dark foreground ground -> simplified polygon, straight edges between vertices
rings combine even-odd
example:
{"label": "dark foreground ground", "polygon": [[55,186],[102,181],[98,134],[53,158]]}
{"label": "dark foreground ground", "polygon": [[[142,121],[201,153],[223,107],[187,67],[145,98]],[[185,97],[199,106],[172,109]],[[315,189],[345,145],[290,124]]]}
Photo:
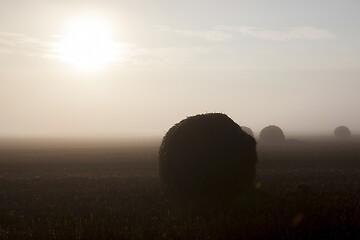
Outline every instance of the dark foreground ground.
{"label": "dark foreground ground", "polygon": [[257,185],[258,191],[252,194],[231,199],[222,198],[209,200],[203,199],[192,200],[171,198],[161,193],[156,159],[158,143],[149,143],[110,145],[77,146],[76,148],[49,146],[45,149],[38,145],[29,147],[3,146],[0,150],[0,239],[309,239],[360,239],[360,141],[325,142],[309,142],[273,146],[258,146],[258,161]]}

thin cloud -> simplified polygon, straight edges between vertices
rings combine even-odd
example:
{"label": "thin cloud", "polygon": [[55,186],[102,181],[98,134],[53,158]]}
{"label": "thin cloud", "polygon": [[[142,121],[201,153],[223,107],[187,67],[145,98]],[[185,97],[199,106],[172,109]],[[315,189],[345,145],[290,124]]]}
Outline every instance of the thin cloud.
{"label": "thin cloud", "polygon": [[0,49],[1,49],[0,53],[5,54],[21,54],[27,56],[50,56],[53,54],[52,45],[52,41],[46,41],[35,38],[22,34],[6,32],[0,32]]}
{"label": "thin cloud", "polygon": [[187,63],[193,59],[201,55],[208,54],[210,49],[202,47],[195,47],[197,46],[189,47],[173,47],[151,48],[146,48],[132,44],[128,44],[127,50],[124,54],[125,61],[129,64],[134,66],[145,67],[173,66],[179,65],[180,64]]}
{"label": "thin cloud", "polygon": [[331,39],[336,38],[336,35],[330,31],[326,29],[319,28],[313,27],[299,27],[292,29],[289,31],[276,31],[263,28],[260,28],[244,26],[228,27],[230,26],[221,26],[216,28],[219,30],[235,32],[245,36],[251,37],[268,40],[282,41],[291,40],[312,40]]}
{"label": "thin cloud", "polygon": [[[23,34],[15,33],[4,32],[0,32],[0,54],[12,54],[25,56],[30,57],[38,57],[47,59],[62,60],[64,55],[59,50],[59,46],[64,39],[64,36],[58,35],[50,35],[42,39],[31,37]],[[117,42],[113,44],[118,48],[124,44]]]}
{"label": "thin cloud", "polygon": [[310,27],[300,27],[292,30],[291,30],[287,36],[290,39],[305,39],[309,40],[324,39],[331,39],[336,38],[336,35],[330,31],[325,29]]}
{"label": "thin cloud", "polygon": [[207,30],[203,31],[199,30],[195,30],[175,29],[169,28],[162,26],[158,26],[157,29],[161,31],[164,31],[176,34],[185,37],[195,38],[207,41],[218,42],[225,42],[230,40],[232,36],[230,34],[223,31],[215,30]]}
{"label": "thin cloud", "polygon": [[[207,48],[194,46],[190,47],[159,47],[154,48],[144,47],[131,43],[115,42],[114,45],[121,45],[122,51],[120,55],[112,65],[123,64],[121,63],[126,62],[131,66],[147,67],[176,65],[188,62],[200,55],[207,54],[210,50]],[[39,39],[27,36],[28,35],[5,32],[0,32],[0,54],[10,54],[57,60],[62,60],[62,54],[64,53],[59,52],[59,45],[63,40],[65,36],[55,35],[50,36],[46,39]]]}

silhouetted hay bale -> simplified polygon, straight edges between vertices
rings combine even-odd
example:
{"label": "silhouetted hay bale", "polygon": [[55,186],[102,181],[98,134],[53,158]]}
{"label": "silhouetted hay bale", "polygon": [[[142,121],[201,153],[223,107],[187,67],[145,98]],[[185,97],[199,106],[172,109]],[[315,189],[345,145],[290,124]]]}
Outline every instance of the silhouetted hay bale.
{"label": "silhouetted hay bale", "polygon": [[311,187],[309,185],[305,184],[300,184],[296,186],[296,191],[299,193],[304,194],[308,194],[312,192]]}
{"label": "silhouetted hay bale", "polygon": [[261,130],[260,135],[260,142],[265,143],[281,143],[285,141],[285,137],[283,131],[278,127],[274,125],[270,125]]}
{"label": "silhouetted hay bale", "polygon": [[241,128],[244,132],[253,137],[254,137],[254,133],[253,132],[250,128],[245,126],[241,126]]}
{"label": "silhouetted hay bale", "polygon": [[256,171],[255,166],[257,159],[255,139],[241,130],[240,126],[230,119],[227,115],[219,113],[211,113],[188,117],[171,127],[164,137],[159,152],[159,164],[160,176],[167,191],[176,193],[193,195],[234,194],[246,191],[252,189]]}
{"label": "silhouetted hay bale", "polygon": [[350,137],[351,133],[351,131],[345,126],[341,126],[337,127],[334,131],[335,138],[336,137],[341,138],[345,138]]}

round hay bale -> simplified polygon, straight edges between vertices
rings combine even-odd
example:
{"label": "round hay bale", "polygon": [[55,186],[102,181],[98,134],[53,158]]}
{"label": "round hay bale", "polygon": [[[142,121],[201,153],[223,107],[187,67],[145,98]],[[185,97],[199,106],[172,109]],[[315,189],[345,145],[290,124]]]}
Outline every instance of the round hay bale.
{"label": "round hay bale", "polygon": [[231,119],[227,115],[219,113],[208,113],[189,117],[183,120],[171,127],[164,137],[159,152],[159,163],[160,177],[167,191],[176,193],[201,195],[204,194],[234,194],[246,191],[252,189],[256,172],[255,165],[257,159],[255,139],[246,133]]}
{"label": "round hay bale", "polygon": [[283,131],[278,127],[274,125],[270,125],[261,130],[260,135],[260,142],[265,143],[281,143],[285,141],[285,137]]}
{"label": "round hay bale", "polygon": [[335,137],[341,138],[345,138],[350,137],[351,133],[351,131],[345,126],[340,126],[336,128],[335,127],[334,133]]}
{"label": "round hay bale", "polygon": [[254,134],[252,130],[251,129],[251,128],[245,126],[241,126],[241,128],[244,132],[253,137],[254,137]]}

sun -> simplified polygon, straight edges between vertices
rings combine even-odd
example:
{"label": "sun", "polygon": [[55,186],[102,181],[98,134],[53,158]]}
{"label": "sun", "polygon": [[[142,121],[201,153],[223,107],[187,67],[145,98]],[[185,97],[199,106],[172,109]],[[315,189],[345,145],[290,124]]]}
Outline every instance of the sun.
{"label": "sun", "polygon": [[94,17],[79,17],[71,22],[69,26],[66,34],[60,42],[57,50],[60,55],[60,59],[74,65],[78,68],[85,71],[96,70],[104,67],[111,63],[116,61],[119,56],[120,50],[120,45],[112,40],[112,31],[109,23],[101,19]]}

